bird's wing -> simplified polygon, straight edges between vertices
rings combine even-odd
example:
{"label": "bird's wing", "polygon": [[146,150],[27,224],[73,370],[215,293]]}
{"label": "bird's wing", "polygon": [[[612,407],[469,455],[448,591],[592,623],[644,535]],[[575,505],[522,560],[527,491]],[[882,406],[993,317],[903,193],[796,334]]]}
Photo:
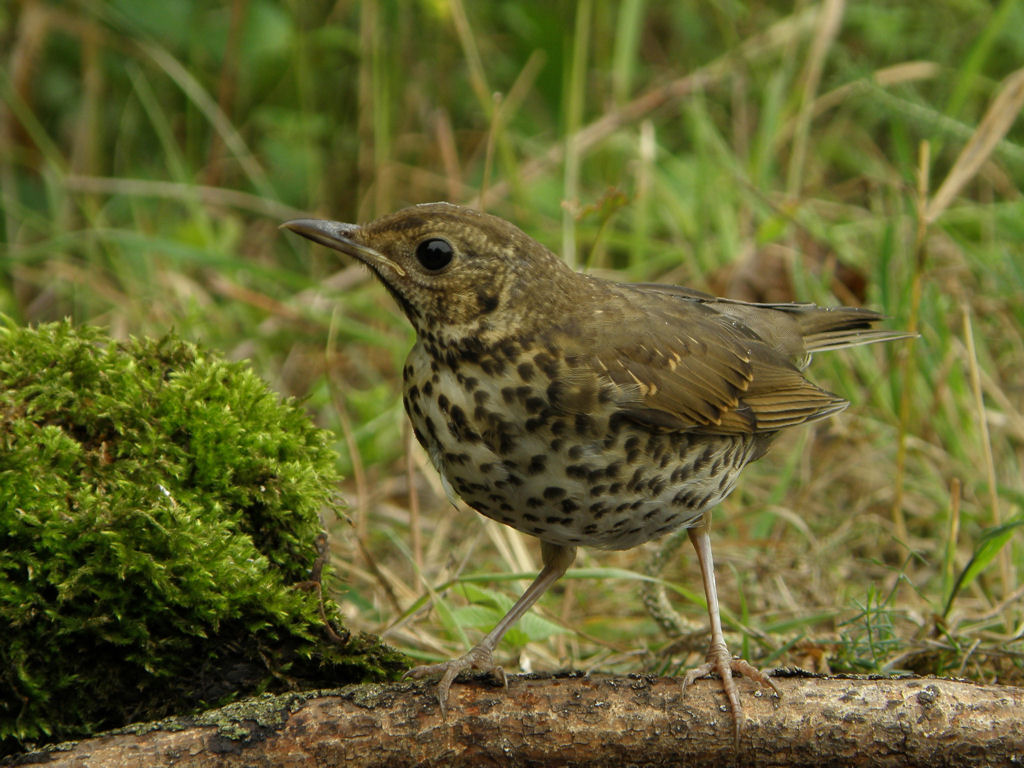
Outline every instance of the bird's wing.
{"label": "bird's wing", "polygon": [[[602,403],[611,403],[626,416],[651,427],[722,434],[767,433],[831,414],[846,407],[846,401],[810,383],[790,360],[736,317],[716,311],[699,301],[676,296],[643,292],[635,297],[642,308],[643,325],[636,324],[636,314],[610,303],[592,322],[575,324],[572,333],[584,335],[586,343],[575,345],[586,352],[568,357],[566,368],[548,391],[555,405],[569,412],[587,412]],[[623,295],[627,305],[633,297],[627,290]]]}

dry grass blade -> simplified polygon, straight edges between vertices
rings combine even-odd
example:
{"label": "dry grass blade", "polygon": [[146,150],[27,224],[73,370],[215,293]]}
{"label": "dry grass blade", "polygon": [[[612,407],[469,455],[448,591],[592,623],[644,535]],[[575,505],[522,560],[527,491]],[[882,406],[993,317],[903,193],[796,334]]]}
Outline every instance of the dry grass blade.
{"label": "dry grass blade", "polygon": [[[987,418],[984,405],[977,353],[975,346],[970,309],[965,305],[962,309],[963,332],[965,340],[969,371],[969,378],[974,399],[981,439],[986,478],[988,483],[991,509],[990,524],[994,527],[1001,525],[1002,521],[999,506],[997,479]],[[1003,583],[1004,595],[1012,590],[1011,566],[1006,548],[1002,548],[999,555],[1000,574]]]}
{"label": "dry grass blade", "polygon": [[800,190],[803,174],[815,95],[818,88],[827,54],[839,30],[845,9],[845,0],[826,0],[822,5],[816,33],[813,39],[803,78],[804,86],[789,170],[788,188],[787,192],[790,197],[796,197]]}
{"label": "dry grass blade", "polygon": [[482,59],[476,42],[478,38],[474,33],[467,17],[462,0],[453,0],[450,4],[450,8],[454,25],[465,55],[472,88],[481,108],[490,116],[493,109],[492,90],[488,83]]}
{"label": "dry grass blade", "polygon": [[974,176],[1005,135],[1024,107],[1024,69],[1019,69],[1005,79],[1003,87],[991,105],[977,128],[958,157],[953,167],[925,209],[924,219],[926,224],[934,223],[949,205],[958,193]]}
{"label": "dry grass blade", "polygon": [[154,43],[139,41],[137,46],[176,83],[207,120],[251,182],[265,197],[273,198],[273,187],[260,164],[244,139],[214,99],[193,74],[176,58],[164,48]]}
{"label": "dry grass blade", "polygon": [[239,210],[274,219],[297,218],[307,214],[307,210],[293,207],[264,196],[227,188],[168,181],[134,178],[90,176],[71,173],[63,179],[63,185],[67,190],[89,194],[117,195],[128,197],[149,197],[180,201],[198,200],[205,205],[233,207]]}
{"label": "dry grass blade", "polygon": [[[885,89],[894,86],[928,80],[933,80],[941,75],[942,69],[936,62],[925,61],[909,61],[876,70],[868,76],[841,85],[817,97],[812,106],[810,119],[812,122],[830,110],[835,109],[850,99],[865,93],[873,86]],[[779,137],[779,141],[789,141],[799,126],[794,120],[783,127]]]}

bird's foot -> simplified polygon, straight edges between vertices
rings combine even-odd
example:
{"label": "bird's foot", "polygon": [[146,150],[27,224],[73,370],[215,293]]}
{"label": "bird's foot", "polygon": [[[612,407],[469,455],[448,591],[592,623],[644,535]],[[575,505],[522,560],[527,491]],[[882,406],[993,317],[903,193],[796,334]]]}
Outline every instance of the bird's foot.
{"label": "bird's foot", "polygon": [[780,697],[781,693],[767,674],[758,669],[742,658],[732,656],[724,643],[712,643],[707,655],[705,663],[689,671],[685,676],[683,682],[684,689],[698,679],[717,673],[721,680],[734,720],[736,741],[739,742],[744,719],[744,715],[733,674],[744,676],[765,687],[770,688]]}
{"label": "bird's foot", "polygon": [[503,669],[494,663],[491,649],[483,645],[478,645],[462,656],[445,662],[415,667],[407,672],[403,677],[418,679],[438,677],[437,697],[440,705],[442,716],[446,717],[450,686],[461,672],[474,669],[494,675],[507,689],[507,680]]}

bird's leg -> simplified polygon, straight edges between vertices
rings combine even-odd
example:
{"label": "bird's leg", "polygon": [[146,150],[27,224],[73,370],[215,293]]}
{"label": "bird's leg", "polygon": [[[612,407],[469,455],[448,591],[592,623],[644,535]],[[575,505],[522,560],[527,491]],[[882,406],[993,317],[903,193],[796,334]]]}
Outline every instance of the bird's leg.
{"label": "bird's leg", "polygon": [[684,678],[683,687],[687,687],[697,679],[708,675],[713,672],[719,675],[734,719],[736,740],[739,741],[744,717],[735,682],[732,673],[743,675],[764,686],[772,688],[776,694],[782,695],[769,677],[746,661],[731,655],[726,645],[722,630],[710,538],[706,522],[688,530],[689,537],[696,551],[702,575],[711,627],[711,640],[705,663],[689,671]]}
{"label": "bird's leg", "polygon": [[415,667],[406,673],[406,677],[425,678],[440,675],[437,694],[443,716],[445,715],[450,686],[460,672],[471,669],[493,673],[507,686],[504,670],[493,662],[492,654],[504,635],[566,571],[575,559],[576,547],[551,544],[541,541],[543,568],[535,579],[508,612],[480,642],[465,655],[445,662]]}

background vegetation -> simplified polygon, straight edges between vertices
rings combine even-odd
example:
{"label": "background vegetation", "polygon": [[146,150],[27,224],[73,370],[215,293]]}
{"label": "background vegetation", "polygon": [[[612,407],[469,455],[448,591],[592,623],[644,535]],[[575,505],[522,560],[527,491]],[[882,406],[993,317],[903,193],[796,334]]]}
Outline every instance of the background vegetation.
{"label": "background vegetation", "polygon": [[[538,567],[537,546],[514,532],[449,505],[403,422],[398,376],[412,333],[381,287],[331,253],[276,231],[285,217],[313,214],[361,222],[410,203],[441,199],[472,203],[510,219],[579,266],[629,279],[675,282],[742,297],[864,303],[889,313],[892,327],[919,330],[917,341],[818,356],[813,378],[855,404],[839,417],[784,437],[717,513],[713,534],[731,646],[758,662],[858,671],[914,670],[1020,683],[1022,660],[1024,384],[1024,126],[1018,118],[1024,94],[1024,3],[974,0],[672,3],[624,2],[468,3],[458,0],[173,2],[21,0],[0,6],[0,310],[22,324],[62,318],[105,325],[117,336],[178,334],[250,361],[283,394],[303,396],[310,411],[337,435],[353,536],[336,536],[337,596],[354,627],[386,632],[386,639],[419,658],[450,657],[487,630]],[[501,648],[508,667],[674,672],[701,659],[706,640],[699,576],[689,548],[660,552],[677,616],[648,613],[639,596],[640,575],[668,542],[625,553],[590,553]]]}

